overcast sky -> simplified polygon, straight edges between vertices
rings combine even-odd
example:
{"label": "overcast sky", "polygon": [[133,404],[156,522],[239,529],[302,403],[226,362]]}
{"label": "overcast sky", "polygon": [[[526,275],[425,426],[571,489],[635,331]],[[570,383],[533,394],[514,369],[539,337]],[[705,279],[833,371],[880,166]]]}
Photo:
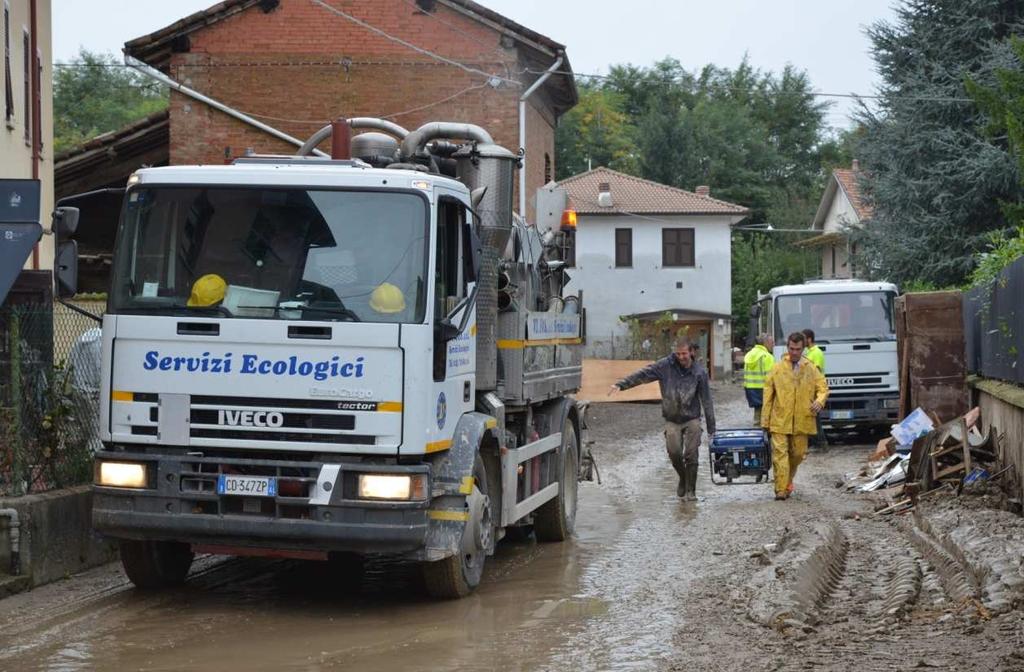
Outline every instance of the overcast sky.
{"label": "overcast sky", "polygon": [[[636,0],[602,3],[580,0],[480,0],[486,6],[565,45],[575,72],[605,74],[609,65],[619,63],[646,65],[666,56],[676,57],[691,71],[709,63],[733,68],[747,53],[754,67],[777,71],[789,63],[807,71],[816,90],[829,93],[873,93],[877,80],[863,28],[877,20],[892,18],[891,0]],[[80,45],[90,50],[119,53],[124,42],[163,27],[191,13],[215,4],[214,0],[53,0],[54,61],[72,61]],[[843,99],[829,99],[835,102],[828,119],[833,126],[847,126],[850,101]]]}

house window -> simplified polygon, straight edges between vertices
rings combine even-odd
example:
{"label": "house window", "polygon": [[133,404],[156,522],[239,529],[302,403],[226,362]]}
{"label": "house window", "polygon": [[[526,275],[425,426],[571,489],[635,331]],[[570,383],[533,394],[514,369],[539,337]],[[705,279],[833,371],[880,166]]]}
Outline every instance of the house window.
{"label": "house window", "polygon": [[695,267],[694,239],[694,228],[664,228],[662,232],[662,267]]}
{"label": "house window", "polygon": [[544,158],[544,183],[545,185],[552,181],[552,161],[550,155],[547,153],[545,153]]}
{"label": "house window", "polygon": [[632,267],[633,252],[632,251],[632,229],[626,228],[617,228],[615,231],[615,267]]}
{"label": "house window", "polygon": [[831,248],[831,268],[830,277],[835,277],[837,269],[836,268],[836,248],[834,244]]}
{"label": "house window", "polygon": [[11,72],[10,20],[10,9],[9,5],[5,0],[3,13],[4,47],[4,67],[5,119],[9,127],[13,125],[14,111],[13,83]]}
{"label": "house window", "polygon": [[31,97],[31,67],[32,63],[31,52],[31,45],[29,32],[26,29],[23,33],[23,49],[24,65],[23,70],[24,74],[23,93],[24,135],[24,140],[27,146],[31,144],[31,107],[32,102]]}

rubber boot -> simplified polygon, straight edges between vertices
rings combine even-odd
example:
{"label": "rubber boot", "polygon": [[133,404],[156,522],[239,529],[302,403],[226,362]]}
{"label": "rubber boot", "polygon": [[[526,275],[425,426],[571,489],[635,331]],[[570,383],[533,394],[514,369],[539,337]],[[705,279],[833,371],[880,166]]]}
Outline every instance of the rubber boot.
{"label": "rubber boot", "polygon": [[682,455],[670,453],[669,455],[672,465],[678,476],[677,496],[681,498],[685,497],[687,488],[686,483],[686,465],[682,460]]}
{"label": "rubber boot", "polygon": [[698,471],[698,463],[689,463],[684,466],[685,493],[683,497],[684,501],[697,501],[696,490],[696,486]]}

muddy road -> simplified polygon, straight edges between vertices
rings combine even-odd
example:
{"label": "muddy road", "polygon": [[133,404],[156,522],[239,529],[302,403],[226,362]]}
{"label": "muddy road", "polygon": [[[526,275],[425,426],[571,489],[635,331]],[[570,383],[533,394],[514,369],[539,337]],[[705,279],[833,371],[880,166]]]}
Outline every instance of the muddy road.
{"label": "muddy road", "polygon": [[[714,487],[709,480],[703,449],[697,504],[680,503],[660,433],[658,406],[613,404],[592,407],[589,432],[604,484],[582,484],[576,537],[568,543],[503,542],[488,565],[481,589],[462,601],[436,602],[424,597],[410,568],[376,563],[356,588],[317,563],[200,557],[185,587],[156,594],[133,591],[116,564],[0,601],[0,671],[155,670],[640,670],[900,670],[905,669],[1024,670],[1024,658],[1014,658],[1024,645],[1017,579],[1024,529],[998,512],[985,530],[956,540],[963,519],[954,510],[937,510],[934,521],[904,517],[899,523],[870,516],[872,498],[835,488],[837,480],[862,464],[865,448],[846,447],[810,456],[798,475],[796,495],[787,502],[773,502],[770,484]],[[736,386],[715,387],[720,427],[746,426],[750,414]],[[1006,562],[993,569],[1001,552]]]}

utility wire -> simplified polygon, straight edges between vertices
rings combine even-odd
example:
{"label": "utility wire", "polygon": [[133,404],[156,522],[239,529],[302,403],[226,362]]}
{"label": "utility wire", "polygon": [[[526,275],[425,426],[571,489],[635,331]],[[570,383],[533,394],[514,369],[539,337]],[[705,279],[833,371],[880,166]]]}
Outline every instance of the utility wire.
{"label": "utility wire", "polygon": [[[846,93],[836,93],[816,91],[776,91],[765,92],[772,96],[789,95],[838,98],[889,100],[900,100],[930,102],[955,102],[974,103],[973,98],[945,96],[888,96],[868,94]],[[595,79],[606,80],[619,78],[609,75],[582,73],[562,70],[564,71],[552,71],[552,74],[558,74],[585,79]],[[712,89],[730,92],[745,93],[751,92],[751,90],[732,87],[722,87],[712,85]],[[671,83],[681,81],[674,78],[656,78],[665,83]],[[545,71],[527,68],[523,71],[532,74],[541,74]],[[642,81],[644,77],[634,77],[627,80],[633,82]]]}
{"label": "utility wire", "polygon": [[[770,97],[797,96],[836,98],[860,100],[880,100],[930,102],[975,103],[974,99],[966,97],[946,96],[887,96],[875,94],[845,93],[814,91],[786,91],[777,90],[760,92]],[[390,63],[382,61],[355,61],[337,60],[325,61],[258,62],[190,63],[174,64],[179,68],[250,67],[344,67],[354,65],[404,65],[400,63]],[[426,52],[433,58],[439,58],[443,63],[456,66],[467,71],[521,86],[521,81],[496,75]],[[74,62],[60,62],[51,64],[56,68],[98,67],[103,68],[129,68],[124,64],[117,64]],[[583,79],[619,79],[610,75],[593,74],[562,70],[556,70],[551,73]],[[734,87],[712,86],[712,90],[730,93],[751,93],[753,90]],[[539,75],[547,71],[525,68],[519,73]],[[665,84],[681,81],[674,79],[659,78]],[[644,77],[635,77],[627,80],[633,82],[642,81]],[[317,3],[321,0],[310,0]],[[419,51],[419,47],[412,47]]]}
{"label": "utility wire", "polygon": [[[394,118],[403,116],[439,105],[459,97],[474,90],[489,88],[487,84],[477,84],[465,88],[455,93],[434,101],[410,109],[378,116],[383,119]],[[246,111],[237,110],[245,115],[257,118],[302,125],[313,125],[320,127],[330,123],[330,119],[302,119],[286,118]],[[235,106],[231,105],[232,108],[237,109]]]}
{"label": "utility wire", "polygon": [[418,6],[415,0],[403,0],[407,5],[450,29],[452,31],[466,37],[477,44],[498,54],[503,58],[509,57],[501,48],[487,43],[478,37],[459,27],[443,19],[434,12],[427,11]]}
{"label": "utility wire", "polygon": [[496,79],[517,86],[522,86],[520,81],[487,72],[448,58],[392,35],[321,0],[309,0],[313,3],[332,13],[383,37],[416,52],[470,73],[482,75],[490,79]]}

